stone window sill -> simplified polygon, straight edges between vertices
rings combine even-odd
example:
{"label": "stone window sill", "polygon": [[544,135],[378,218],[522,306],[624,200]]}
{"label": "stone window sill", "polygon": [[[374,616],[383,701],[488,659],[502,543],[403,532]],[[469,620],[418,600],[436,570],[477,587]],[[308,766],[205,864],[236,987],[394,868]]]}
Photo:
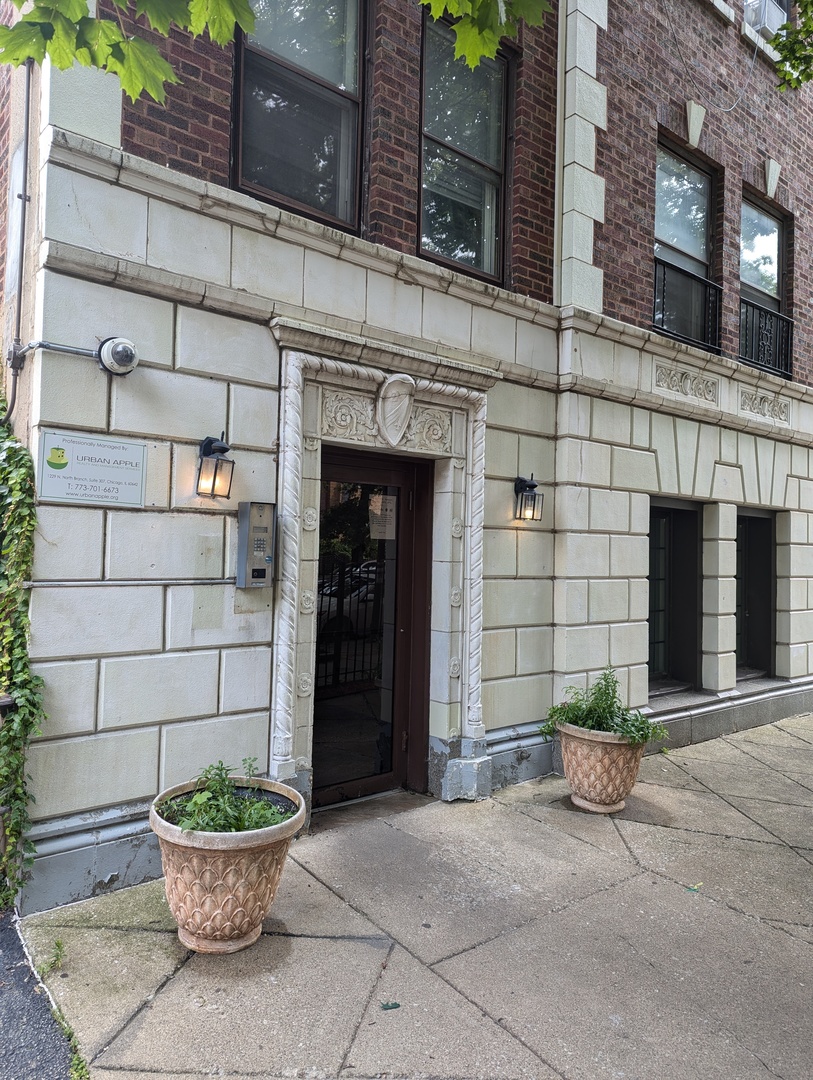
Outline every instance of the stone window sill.
{"label": "stone window sill", "polygon": [[760,50],[767,59],[771,60],[774,64],[778,62],[780,58],[778,53],[768,43],[763,37],[759,34],[747,23],[744,20],[741,25],[741,35]]}

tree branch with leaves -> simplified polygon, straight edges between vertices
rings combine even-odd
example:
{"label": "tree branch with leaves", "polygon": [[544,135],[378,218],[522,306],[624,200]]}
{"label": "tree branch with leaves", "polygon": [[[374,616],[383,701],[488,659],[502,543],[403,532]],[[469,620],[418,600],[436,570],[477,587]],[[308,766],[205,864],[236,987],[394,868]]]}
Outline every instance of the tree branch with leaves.
{"label": "tree branch with leaves", "polygon": [[796,89],[813,79],[813,0],[796,0],[794,18],[785,24],[771,40],[770,44],[778,53],[780,58],[777,67],[780,90]]}
{"label": "tree branch with leaves", "polygon": [[[85,0],[11,0],[22,15],[12,27],[0,27],[0,62],[18,66],[30,60],[41,65],[46,56],[54,66],[64,71],[76,63],[111,73],[118,77],[123,90],[133,102],[144,93],[163,105],[166,101],[167,85],[181,82],[176,72],[155,46],[137,34],[127,32],[120,18],[91,17]],[[550,7],[548,0],[425,0],[433,17],[438,18],[447,13],[455,19],[456,54],[473,68],[485,57],[493,57],[502,38],[516,38],[521,19],[532,26],[541,25]],[[254,15],[248,0],[133,0],[112,0],[118,14],[135,14],[136,21],[167,38],[173,28],[187,31],[194,37],[205,35],[221,47],[233,41],[238,28],[249,35],[254,29]]]}

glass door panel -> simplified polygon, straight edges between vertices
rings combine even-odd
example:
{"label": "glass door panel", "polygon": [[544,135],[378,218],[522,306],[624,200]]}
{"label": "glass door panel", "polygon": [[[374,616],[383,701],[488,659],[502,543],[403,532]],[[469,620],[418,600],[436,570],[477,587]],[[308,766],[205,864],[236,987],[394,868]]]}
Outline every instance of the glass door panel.
{"label": "glass door panel", "polygon": [[319,788],[333,787],[393,773],[393,689],[399,508],[400,489],[393,485],[346,482],[325,478],[321,490],[320,551],[318,581],[316,665],[314,723],[314,784]]}

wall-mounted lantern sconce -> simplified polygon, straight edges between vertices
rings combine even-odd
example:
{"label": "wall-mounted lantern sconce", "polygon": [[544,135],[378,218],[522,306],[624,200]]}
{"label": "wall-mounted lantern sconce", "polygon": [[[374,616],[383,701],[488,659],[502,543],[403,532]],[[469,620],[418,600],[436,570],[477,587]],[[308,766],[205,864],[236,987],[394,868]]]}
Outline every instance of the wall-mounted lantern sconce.
{"label": "wall-mounted lantern sconce", "polygon": [[219,438],[207,437],[200,443],[197,495],[228,498],[230,494],[234,465],[234,460],[223,456],[230,451],[230,446],[223,441],[224,431]]}
{"label": "wall-mounted lantern sconce", "polygon": [[544,496],[542,492],[537,492],[538,483],[534,480],[532,472],[530,480],[520,476],[515,479],[514,488],[516,499],[515,520],[534,521],[541,521]]}

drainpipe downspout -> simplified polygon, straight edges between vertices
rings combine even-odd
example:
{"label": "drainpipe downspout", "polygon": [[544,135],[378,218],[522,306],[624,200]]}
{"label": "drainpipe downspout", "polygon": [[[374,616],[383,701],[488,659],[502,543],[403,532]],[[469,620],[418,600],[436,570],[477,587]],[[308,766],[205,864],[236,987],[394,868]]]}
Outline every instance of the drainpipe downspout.
{"label": "drainpipe downspout", "polygon": [[26,351],[22,350],[21,331],[22,309],[22,295],[26,246],[27,211],[30,200],[28,189],[28,168],[30,141],[31,90],[33,61],[29,58],[24,65],[26,70],[24,99],[23,138],[23,155],[21,185],[21,191],[16,195],[21,202],[16,292],[15,301],[14,338],[7,355],[7,362],[11,372],[11,383],[10,396],[6,412],[0,423],[7,424],[11,417],[16,403],[18,377],[25,363]]}

